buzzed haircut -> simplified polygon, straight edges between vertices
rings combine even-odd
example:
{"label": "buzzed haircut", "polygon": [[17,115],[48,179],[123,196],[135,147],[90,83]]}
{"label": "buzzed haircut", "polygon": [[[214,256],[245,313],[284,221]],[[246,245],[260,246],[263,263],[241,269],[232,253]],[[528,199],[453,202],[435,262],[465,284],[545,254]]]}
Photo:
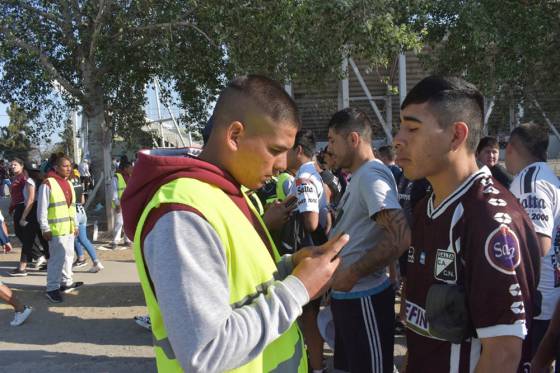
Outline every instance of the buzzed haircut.
{"label": "buzzed haircut", "polygon": [[316,140],[313,131],[309,130],[299,130],[296,135],[294,145],[294,150],[297,146],[301,146],[304,154],[310,158],[315,154],[316,146]]}
{"label": "buzzed haircut", "polygon": [[457,77],[429,76],[418,83],[407,95],[401,106],[401,110],[412,104],[419,104],[428,103],[431,112],[436,118],[440,127],[445,128],[456,122],[465,122],[469,130],[467,141],[467,147],[472,153],[476,149],[482,133],[484,106],[484,100],[483,96],[474,85]]}
{"label": "buzzed haircut", "polygon": [[342,134],[346,135],[352,132],[357,132],[365,142],[371,143],[372,135],[372,123],[366,113],[356,108],[346,108],[335,113],[330,120],[328,126],[329,129],[333,129],[338,134]]}
{"label": "buzzed haircut", "polygon": [[391,145],[383,145],[385,146],[381,146],[378,150],[378,154],[383,157],[393,162],[396,158],[396,153],[395,148]]}
{"label": "buzzed haircut", "polygon": [[298,109],[294,101],[287,93],[279,83],[266,77],[258,75],[246,75],[235,78],[228,83],[226,87],[221,93],[216,104],[212,118],[212,125],[227,124],[234,120],[244,121],[247,118],[235,117],[240,114],[237,109],[244,109],[233,106],[238,103],[229,102],[237,98],[242,98],[247,100],[262,112],[267,115],[276,123],[280,122],[289,123],[298,129],[300,126],[300,118]]}
{"label": "buzzed haircut", "polygon": [[478,154],[486,147],[499,148],[499,144],[498,140],[494,137],[490,136],[486,136],[486,137],[481,138],[477,147],[475,153]]}
{"label": "buzzed haircut", "polygon": [[514,128],[510,135],[510,142],[522,145],[525,150],[532,156],[538,160],[543,162],[547,162],[547,151],[549,143],[549,129],[545,126],[531,121],[531,122],[524,123]]}

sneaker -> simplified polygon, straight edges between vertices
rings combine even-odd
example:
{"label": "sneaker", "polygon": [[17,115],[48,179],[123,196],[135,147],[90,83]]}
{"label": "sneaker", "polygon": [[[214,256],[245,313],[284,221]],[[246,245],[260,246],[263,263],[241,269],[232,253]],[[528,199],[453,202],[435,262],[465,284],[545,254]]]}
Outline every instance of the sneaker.
{"label": "sneaker", "polygon": [[69,293],[73,291],[79,287],[81,287],[84,283],[80,281],[75,281],[71,285],[65,286],[67,285],[61,285],[60,290],[61,292],[65,293]]}
{"label": "sneaker", "polygon": [[96,273],[104,269],[104,267],[100,261],[98,261],[87,271],[91,273]]}
{"label": "sneaker", "polygon": [[113,250],[112,245],[99,245],[101,246],[97,246],[96,249],[102,251],[111,251]]}
{"label": "sneaker", "polygon": [[15,314],[14,318],[10,323],[11,326],[18,326],[24,323],[31,313],[32,311],[32,307],[25,305],[23,311],[21,312],[15,312]]}
{"label": "sneaker", "polygon": [[47,291],[46,294],[47,299],[53,303],[59,303],[63,302],[63,298],[61,293],[59,289],[55,289],[57,290]]}
{"label": "sneaker", "polygon": [[148,330],[151,330],[151,320],[149,315],[145,315],[147,316],[135,316],[134,319],[137,324],[142,327]]}
{"label": "sneaker", "polygon": [[73,263],[72,267],[74,268],[78,268],[85,267],[87,265],[87,261],[85,259],[83,260],[77,260]]}
{"label": "sneaker", "polygon": [[18,268],[17,268],[7,274],[9,274],[9,276],[16,277],[23,277],[28,275],[28,273],[26,270],[22,270]]}
{"label": "sneaker", "polygon": [[36,270],[39,271],[47,271],[47,265],[48,267],[47,263],[44,263],[44,264],[37,268]]}
{"label": "sneaker", "polygon": [[4,254],[10,254],[8,253],[12,252],[13,248],[12,248],[11,244],[7,243],[9,244],[4,245]]}
{"label": "sneaker", "polygon": [[122,246],[117,246],[112,250],[115,251],[122,251],[127,249],[130,247]]}
{"label": "sneaker", "polygon": [[35,263],[35,269],[38,269],[47,263],[46,257],[42,256],[40,257],[39,257]]}

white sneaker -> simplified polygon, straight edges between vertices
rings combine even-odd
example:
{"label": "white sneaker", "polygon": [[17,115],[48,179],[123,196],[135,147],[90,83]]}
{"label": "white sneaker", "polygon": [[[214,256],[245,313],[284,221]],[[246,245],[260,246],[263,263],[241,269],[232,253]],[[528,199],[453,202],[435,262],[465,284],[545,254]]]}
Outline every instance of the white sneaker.
{"label": "white sneaker", "polygon": [[96,273],[104,269],[104,267],[100,261],[98,261],[87,271],[91,273]]}
{"label": "white sneaker", "polygon": [[48,262],[44,256],[40,256],[35,263],[35,267],[36,269],[41,267],[44,264]]}
{"label": "white sneaker", "polygon": [[145,315],[147,316],[135,316],[134,319],[137,324],[142,327],[146,329],[151,330],[151,320],[149,315]]}
{"label": "white sneaker", "polygon": [[24,323],[31,313],[32,311],[32,307],[28,306],[24,306],[24,310],[21,312],[15,312],[15,314],[14,318],[10,323],[11,326],[18,326]]}

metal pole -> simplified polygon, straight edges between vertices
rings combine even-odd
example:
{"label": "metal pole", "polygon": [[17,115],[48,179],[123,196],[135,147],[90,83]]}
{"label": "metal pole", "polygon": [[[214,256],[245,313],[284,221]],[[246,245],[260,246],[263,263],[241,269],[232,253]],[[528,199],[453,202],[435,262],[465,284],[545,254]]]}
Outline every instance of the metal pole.
{"label": "metal pole", "polygon": [[344,58],[342,61],[341,70],[345,77],[339,82],[338,109],[339,111],[350,106],[349,88],[348,69],[348,58]]}
{"label": "metal pole", "polygon": [[407,91],[407,85],[406,78],[407,80],[406,63],[406,56],[404,53],[400,53],[399,56],[399,97],[400,101],[399,101],[401,105],[406,97]]}
{"label": "metal pole", "polygon": [[[183,146],[185,147],[186,145],[186,143],[181,133],[180,129],[176,120],[169,106],[165,103],[163,103],[163,104],[168,111],[169,114],[172,120],[180,138]],[[160,89],[160,87],[159,82],[156,77],[154,80],[155,85]]]}
{"label": "metal pole", "polygon": [[[154,78],[154,88],[156,99],[156,104],[158,116],[158,120],[161,120],[160,98],[159,95],[159,84],[156,84],[156,80]],[[159,124],[160,127],[161,145],[163,147],[165,146],[164,137],[163,126],[163,122],[160,121]]]}

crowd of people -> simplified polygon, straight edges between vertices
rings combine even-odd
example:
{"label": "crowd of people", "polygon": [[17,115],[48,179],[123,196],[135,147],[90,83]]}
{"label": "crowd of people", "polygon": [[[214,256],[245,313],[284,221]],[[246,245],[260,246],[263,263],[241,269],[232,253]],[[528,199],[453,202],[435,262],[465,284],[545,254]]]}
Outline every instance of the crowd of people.
{"label": "crowd of people", "polygon": [[[482,137],[484,111],[483,96],[473,85],[458,78],[430,76],[417,83],[402,102],[400,126],[392,144],[372,148],[372,122],[364,111],[350,107],[334,113],[328,123],[328,145],[318,152],[314,132],[302,129],[296,104],[279,84],[263,76],[249,75],[233,79],[221,93],[205,131],[203,152],[195,155],[188,149],[154,149],[140,151],[135,165],[122,159],[113,180],[113,207],[117,223],[110,249],[118,248],[124,226],[124,245],[132,245],[149,315],[137,317],[137,322],[151,330],[159,372],[324,372],[324,340],[334,349],[334,368],[350,372],[393,372],[395,335],[401,325],[406,328],[407,354],[405,365],[406,372],[547,372],[560,353],[560,181],[547,163],[548,131],[537,123],[524,123],[513,130],[505,147],[505,169],[499,162],[500,143],[493,137]],[[82,179],[72,177],[71,161],[62,154],[53,161],[53,169],[42,182],[31,174],[35,169],[13,160],[11,187],[15,230],[23,245],[21,260],[13,274],[25,273],[30,262],[47,263],[47,297],[54,302],[62,301],[61,293],[82,285],[72,280],[73,243],[79,240],[91,256],[96,271],[103,269],[86,235]],[[17,310],[13,325],[23,322],[32,310],[15,299],[8,289],[0,288],[0,295]],[[83,252],[78,251],[77,267],[85,263]],[[399,298],[399,313],[395,313],[395,299]],[[0,244],[10,248],[0,233]],[[35,236],[44,239],[36,246]]]}

